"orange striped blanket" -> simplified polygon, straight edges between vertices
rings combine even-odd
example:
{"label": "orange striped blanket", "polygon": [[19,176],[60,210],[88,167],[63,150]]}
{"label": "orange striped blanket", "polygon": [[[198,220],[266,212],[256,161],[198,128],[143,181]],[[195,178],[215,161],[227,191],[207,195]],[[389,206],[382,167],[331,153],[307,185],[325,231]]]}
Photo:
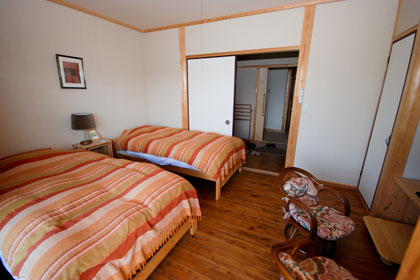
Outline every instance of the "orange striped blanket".
{"label": "orange striped blanket", "polygon": [[152,164],[133,162],[86,151],[71,151],[37,150],[0,159],[0,244],[3,263],[13,275],[23,279],[127,279],[138,269],[143,267],[148,258],[152,256],[156,250],[186,222],[197,219],[202,215],[195,189],[184,179]]}
{"label": "orange striped blanket", "polygon": [[214,133],[206,133],[198,131],[191,131],[183,129],[154,126],[142,126],[136,128],[125,130],[120,137],[114,140],[114,146],[116,150],[130,151],[151,154],[156,156],[172,158],[179,161],[187,163],[213,178],[217,182],[224,183],[225,177],[233,167],[242,162],[245,162],[245,156],[246,148],[244,143],[240,138],[225,136]]}

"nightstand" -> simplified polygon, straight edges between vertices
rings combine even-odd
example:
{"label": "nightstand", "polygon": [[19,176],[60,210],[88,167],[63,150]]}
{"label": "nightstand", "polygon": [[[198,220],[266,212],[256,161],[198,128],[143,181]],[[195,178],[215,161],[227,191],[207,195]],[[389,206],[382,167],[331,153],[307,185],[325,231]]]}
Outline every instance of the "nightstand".
{"label": "nightstand", "polygon": [[91,144],[85,145],[81,145],[80,143],[76,143],[72,145],[74,150],[86,150],[104,154],[113,157],[113,153],[112,142],[111,140],[95,140],[97,141],[93,141]]}

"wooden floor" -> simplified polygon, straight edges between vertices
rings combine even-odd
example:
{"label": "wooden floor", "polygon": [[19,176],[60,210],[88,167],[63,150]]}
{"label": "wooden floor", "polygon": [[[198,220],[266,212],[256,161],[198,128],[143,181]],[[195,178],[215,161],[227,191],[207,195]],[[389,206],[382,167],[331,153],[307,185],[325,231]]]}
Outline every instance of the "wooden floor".
{"label": "wooden floor", "polygon": [[248,151],[246,158],[246,162],[245,167],[278,173],[280,170],[284,168],[285,160],[285,156],[277,154],[274,154],[261,152],[259,156],[255,155],[253,155],[249,152]]}
{"label": "wooden floor", "polygon": [[263,136],[263,141],[270,142],[286,144],[287,146],[288,140],[288,133],[284,133],[275,131],[269,130],[264,129]]}
{"label": "wooden floor", "polygon": [[[281,196],[277,186],[277,177],[252,172],[244,171],[232,177],[222,190],[222,195],[219,201],[214,201],[214,187],[212,183],[198,179],[188,178],[195,185],[199,195],[202,212],[202,220],[198,225],[198,233],[193,237],[187,233],[152,274],[150,279],[279,279],[279,274],[272,258],[270,249],[273,243],[284,241],[283,233],[284,225]],[[384,265],[379,259],[362,219],[366,213],[359,198],[355,192],[350,190],[340,190],[349,200],[352,207],[351,217],[356,223],[356,229],[353,234],[337,243],[337,251],[334,259],[349,270],[357,277],[361,279],[394,279],[397,268]],[[336,205],[330,196],[326,195],[320,198],[323,203],[332,206]]]}

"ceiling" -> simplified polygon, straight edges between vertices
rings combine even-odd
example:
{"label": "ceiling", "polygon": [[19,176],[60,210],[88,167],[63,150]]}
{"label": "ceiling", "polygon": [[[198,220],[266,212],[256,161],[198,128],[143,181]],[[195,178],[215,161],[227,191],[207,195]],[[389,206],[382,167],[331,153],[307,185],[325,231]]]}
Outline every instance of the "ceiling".
{"label": "ceiling", "polygon": [[253,11],[292,4],[307,2],[309,0],[62,0],[52,2],[71,4],[98,14],[102,15],[143,30],[185,23],[200,20],[213,18],[245,12]]}

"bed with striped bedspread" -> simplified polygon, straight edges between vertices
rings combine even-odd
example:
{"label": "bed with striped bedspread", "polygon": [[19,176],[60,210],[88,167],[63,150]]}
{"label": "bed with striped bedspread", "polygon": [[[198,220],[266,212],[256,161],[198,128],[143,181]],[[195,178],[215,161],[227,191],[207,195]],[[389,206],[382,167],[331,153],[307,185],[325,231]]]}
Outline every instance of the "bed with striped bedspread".
{"label": "bed with striped bedspread", "polygon": [[185,179],[151,164],[134,162],[85,151],[37,150],[0,159],[0,241],[2,262],[14,276],[24,279],[127,279],[138,269],[142,268],[146,262],[177,230],[183,223],[198,219],[201,215],[198,199],[195,189]]}
{"label": "bed with striped bedspread", "polygon": [[215,133],[196,131],[190,131],[185,129],[146,125],[131,129],[124,130],[121,136],[113,141],[115,150],[130,151],[151,154],[156,156],[172,158],[179,161],[184,162],[196,168],[210,177],[217,183],[224,184],[225,176],[237,165],[245,162],[246,147],[244,143],[240,138],[222,135]]}

